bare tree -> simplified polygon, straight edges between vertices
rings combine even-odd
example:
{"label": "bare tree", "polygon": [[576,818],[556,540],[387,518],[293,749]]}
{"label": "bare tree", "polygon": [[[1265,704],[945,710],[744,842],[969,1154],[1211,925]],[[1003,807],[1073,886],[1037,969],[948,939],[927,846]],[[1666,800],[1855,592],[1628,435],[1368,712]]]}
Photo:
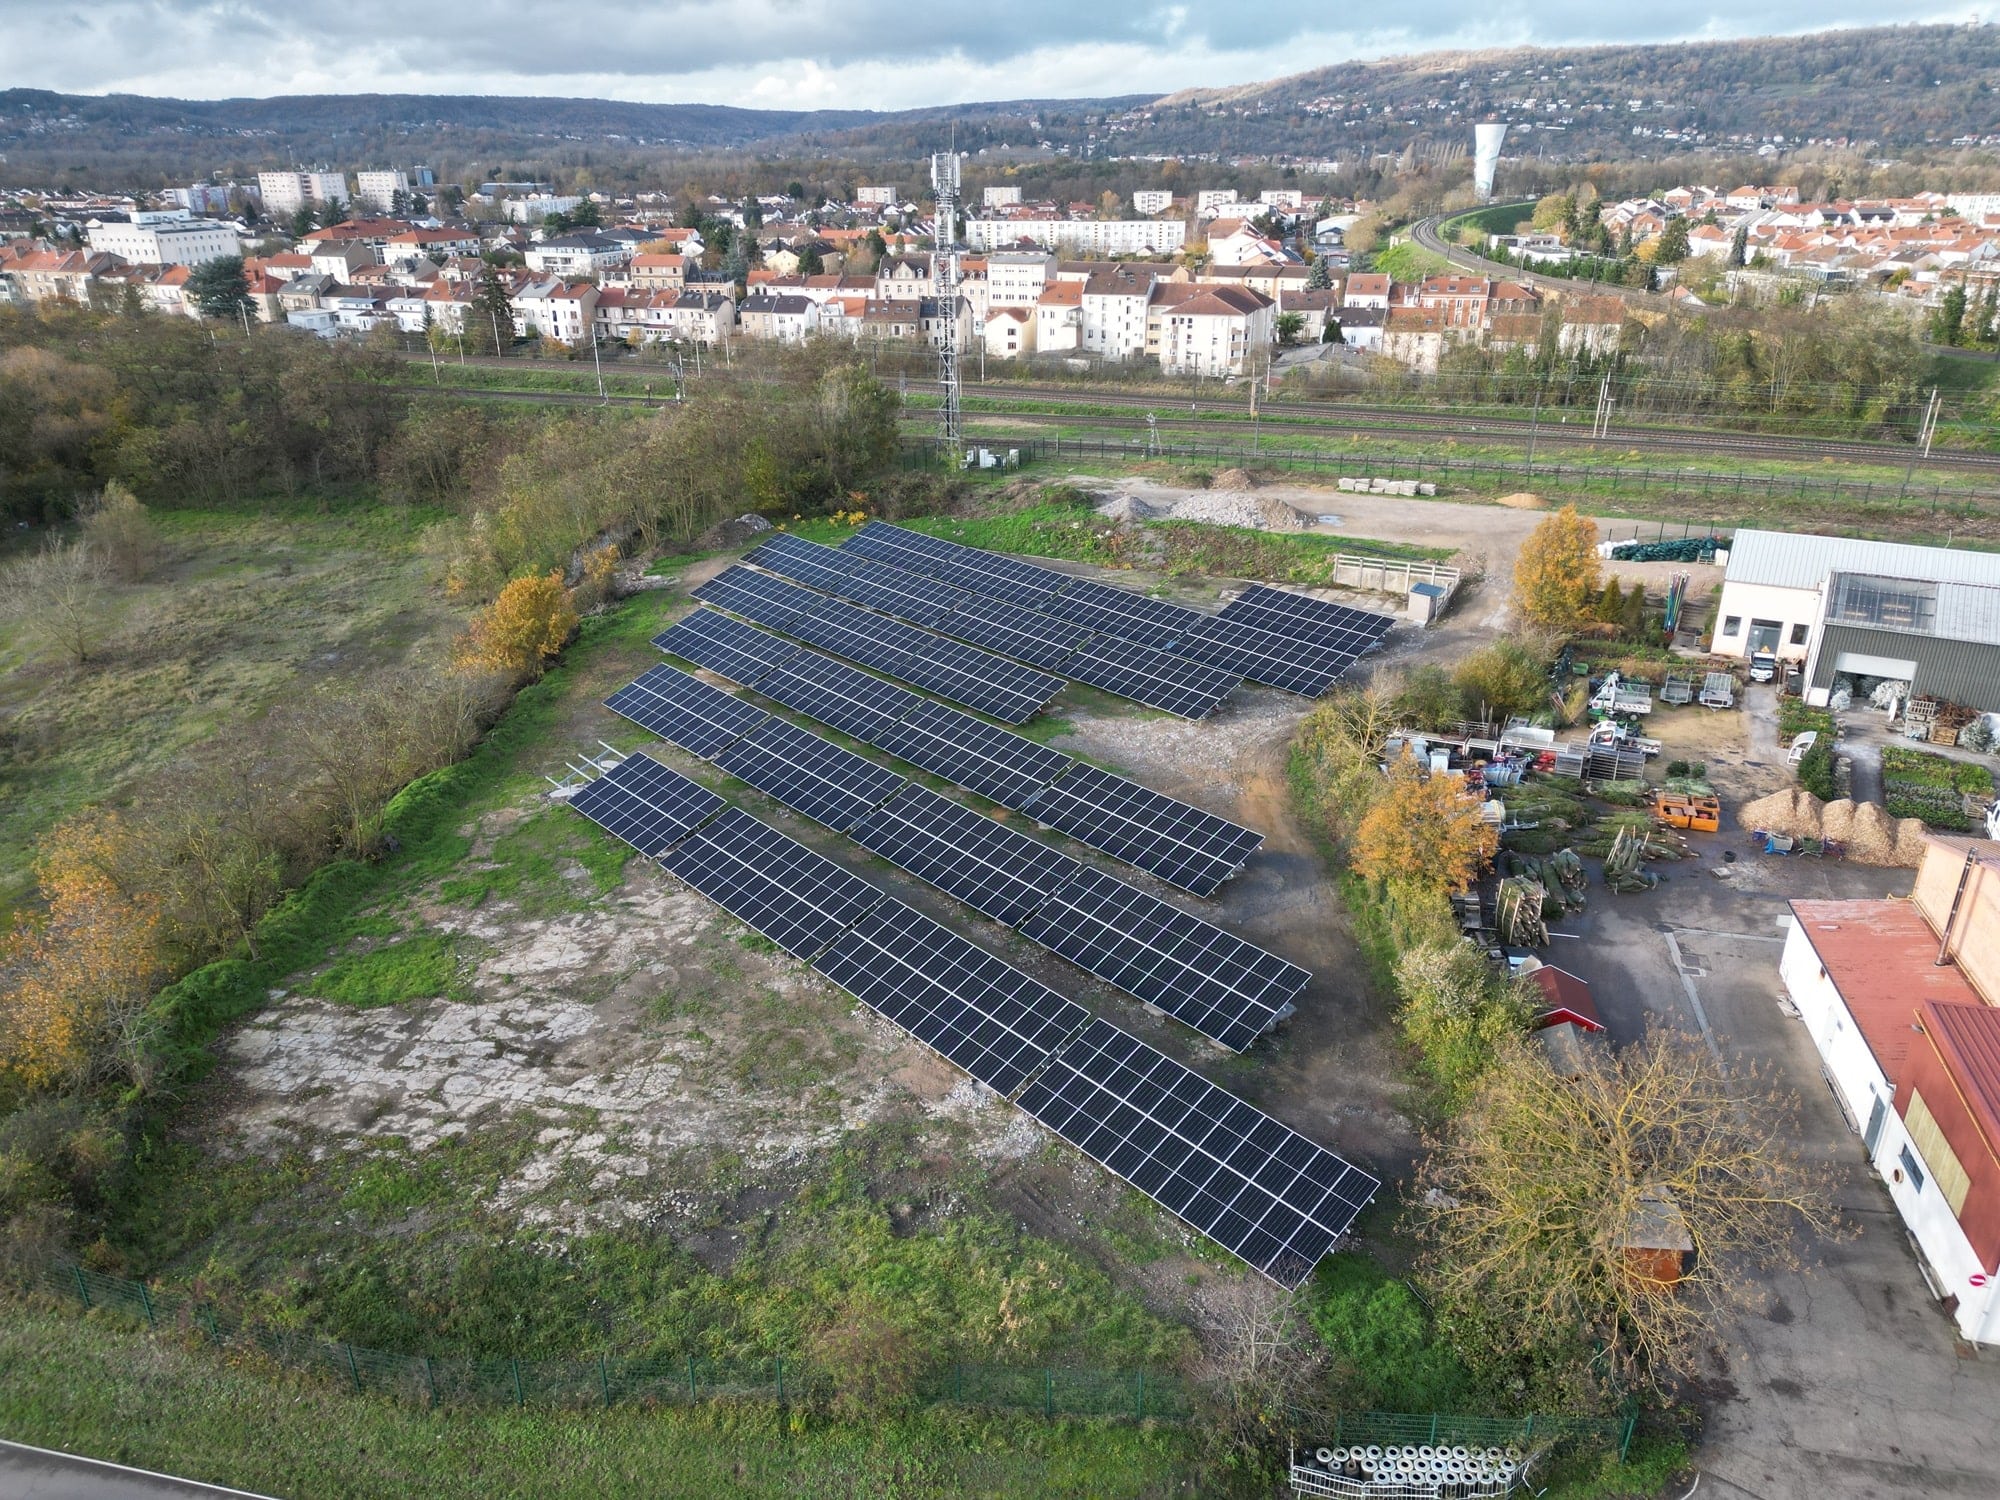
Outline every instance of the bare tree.
{"label": "bare tree", "polygon": [[[1523,1041],[1510,1042],[1418,1175],[1430,1274],[1445,1303],[1520,1340],[1586,1340],[1601,1349],[1606,1372],[1619,1381],[1667,1387],[1691,1373],[1702,1342],[1726,1315],[1756,1301],[1754,1271],[1798,1265],[1800,1232],[1827,1238],[1840,1232],[1827,1175],[1807,1166],[1790,1144],[1796,1101],[1753,1070],[1727,1067],[1698,1038],[1662,1027],[1620,1052],[1596,1057],[1576,1077],[1559,1076]],[[1678,1280],[1662,1278],[1631,1251],[1637,1232],[1665,1213],[1684,1228],[1693,1250]]]}
{"label": "bare tree", "polygon": [[105,564],[85,542],[53,539],[38,553],[17,561],[8,571],[4,581],[4,609],[33,639],[79,664],[86,663],[104,628],[104,600],[108,571]]}
{"label": "bare tree", "polygon": [[146,508],[128,488],[113,480],[85,510],[82,517],[84,538],[124,582],[138,582],[150,571],[158,548],[158,533]]}

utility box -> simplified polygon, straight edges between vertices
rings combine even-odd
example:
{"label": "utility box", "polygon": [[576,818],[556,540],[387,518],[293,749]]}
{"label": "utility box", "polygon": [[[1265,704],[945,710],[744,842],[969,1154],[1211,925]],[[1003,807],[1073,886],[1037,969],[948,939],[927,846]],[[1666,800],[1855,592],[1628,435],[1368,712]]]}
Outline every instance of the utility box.
{"label": "utility box", "polygon": [[1406,617],[1410,622],[1423,626],[1431,624],[1441,615],[1448,590],[1437,583],[1414,583],[1408,591]]}

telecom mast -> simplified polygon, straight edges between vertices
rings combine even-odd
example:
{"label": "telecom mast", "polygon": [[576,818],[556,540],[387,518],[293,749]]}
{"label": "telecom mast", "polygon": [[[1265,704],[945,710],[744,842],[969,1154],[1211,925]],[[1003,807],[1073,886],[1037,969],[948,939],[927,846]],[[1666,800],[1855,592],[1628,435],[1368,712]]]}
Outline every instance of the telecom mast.
{"label": "telecom mast", "polygon": [[932,155],[931,172],[935,201],[934,278],[940,312],[939,375],[942,396],[939,433],[949,466],[957,467],[963,448],[959,346],[957,224],[960,189],[960,165],[955,150]]}

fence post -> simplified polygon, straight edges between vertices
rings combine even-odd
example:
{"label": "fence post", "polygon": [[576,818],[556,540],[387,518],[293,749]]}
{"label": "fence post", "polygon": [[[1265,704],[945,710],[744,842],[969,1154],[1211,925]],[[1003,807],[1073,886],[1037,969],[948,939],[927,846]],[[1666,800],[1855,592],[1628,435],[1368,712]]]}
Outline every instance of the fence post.
{"label": "fence post", "polygon": [[1052,1368],[1046,1368],[1045,1373],[1045,1418],[1052,1421],[1054,1400],[1053,1393],[1054,1382]]}
{"label": "fence post", "polygon": [[598,1362],[601,1388],[604,1402],[607,1408],[613,1404],[612,1392],[608,1378],[608,1365],[606,1355],[600,1354]]}
{"label": "fence post", "polygon": [[429,1399],[430,1409],[435,1410],[438,1404],[438,1396],[432,1361],[427,1354],[423,1359],[423,1365]]}
{"label": "fence post", "polygon": [[343,1348],[350,1375],[357,1392],[362,1391],[362,1382],[358,1371],[358,1367],[352,1344],[344,1344]]}
{"label": "fence post", "polygon": [[1624,1422],[1619,1451],[1619,1460],[1622,1465],[1627,1461],[1630,1445],[1634,1435],[1636,1424],[1636,1414],[1628,1414]]}
{"label": "fence post", "polygon": [[779,1404],[783,1404],[785,1398],[784,1389],[784,1374],[782,1356],[774,1357],[775,1372],[776,1398]]}
{"label": "fence post", "polygon": [[695,1359],[691,1354],[687,1360],[687,1381],[691,1402],[698,1400],[698,1389]]}
{"label": "fence post", "polygon": [[1430,1444],[1435,1445],[1437,1437],[1439,1419],[1439,1415],[1434,1412],[1431,1419],[1430,1435],[1428,1440]]}
{"label": "fence post", "polygon": [[149,1290],[144,1282],[140,1281],[137,1285],[149,1327],[157,1327],[154,1305]]}
{"label": "fence post", "polygon": [[206,1327],[211,1342],[220,1344],[221,1336],[214,1309],[212,1305],[202,1309],[201,1316],[205,1319]]}
{"label": "fence post", "polygon": [[524,1406],[524,1394],[518,1357],[510,1358],[510,1365],[517,1403],[517,1408]]}
{"label": "fence post", "polygon": [[83,1307],[88,1310],[93,1306],[83,1271],[80,1265],[72,1263],[72,1271],[80,1301]]}

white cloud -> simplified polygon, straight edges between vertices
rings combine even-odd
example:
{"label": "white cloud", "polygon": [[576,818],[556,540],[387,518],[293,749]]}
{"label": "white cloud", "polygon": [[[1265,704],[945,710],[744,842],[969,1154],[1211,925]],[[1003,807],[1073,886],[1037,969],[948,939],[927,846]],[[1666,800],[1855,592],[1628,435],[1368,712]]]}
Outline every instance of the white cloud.
{"label": "white cloud", "polygon": [[492,0],[473,13],[364,0],[326,7],[295,0],[105,0],[88,8],[56,9],[39,0],[0,0],[0,85],[206,98],[320,92],[527,94],[795,108],[896,108],[1010,98],[1142,94],[1253,81],[1351,59],[1440,48],[1757,35],[1869,22],[1959,19],[1965,8],[1908,0],[1758,0],[1728,8],[1715,1],[1673,11],[1607,8],[1598,0],[1423,0],[1376,12],[1347,13],[1360,23],[1328,30],[1323,9],[1243,6],[1239,0],[1017,0],[961,6],[940,17],[888,0],[665,0],[617,7],[595,0],[554,10],[533,0]]}

